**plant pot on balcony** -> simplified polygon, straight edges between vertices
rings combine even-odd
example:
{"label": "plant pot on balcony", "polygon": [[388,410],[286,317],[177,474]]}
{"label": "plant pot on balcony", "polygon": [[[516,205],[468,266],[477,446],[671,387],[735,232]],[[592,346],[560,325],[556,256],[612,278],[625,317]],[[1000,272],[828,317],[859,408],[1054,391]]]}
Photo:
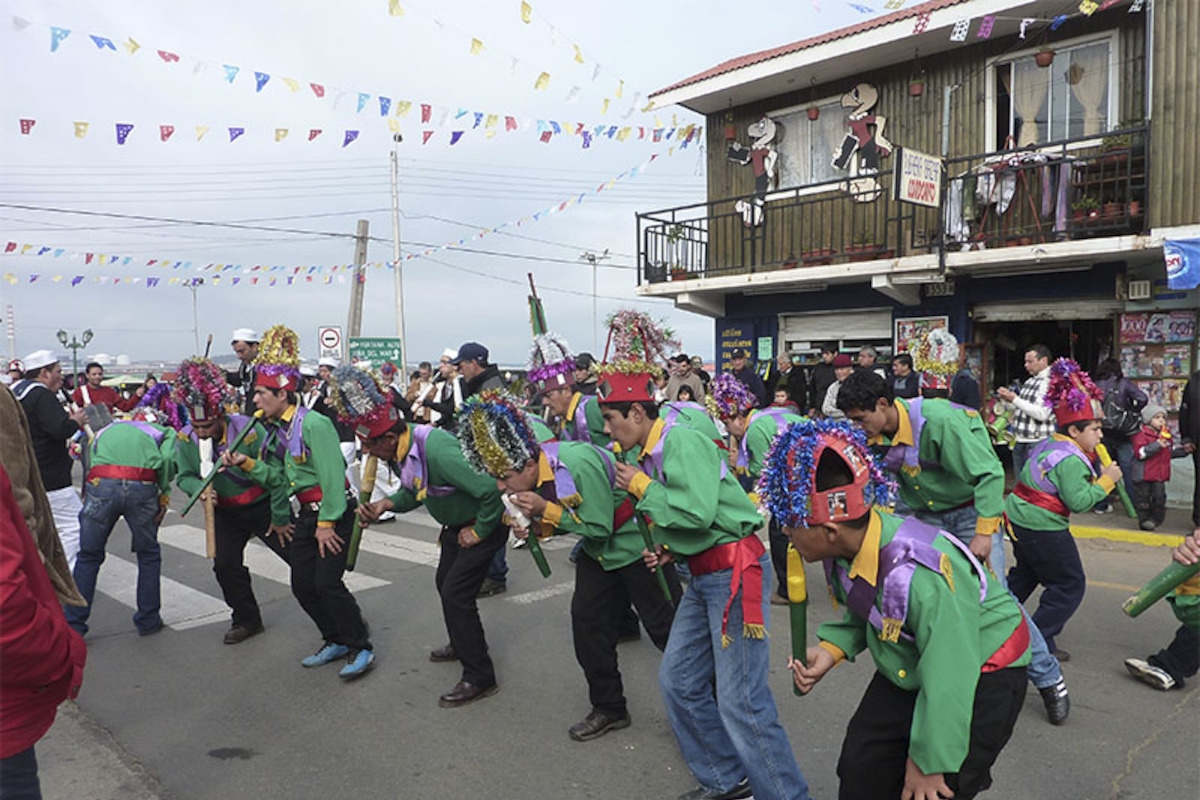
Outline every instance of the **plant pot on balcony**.
{"label": "plant pot on balcony", "polygon": [[1109,202],[1103,204],[1102,209],[1103,216],[1107,219],[1114,219],[1123,216],[1125,211],[1125,204],[1118,202]]}
{"label": "plant pot on balcony", "polygon": [[820,115],[820,108],[816,106],[812,106],[807,109],[807,115],[809,120],[814,121],[818,120]]}
{"label": "plant pot on balcony", "polygon": [[925,85],[923,81],[915,80],[914,81],[910,81],[908,89],[910,97],[917,98],[921,97],[923,94]]}
{"label": "plant pot on balcony", "polygon": [[880,259],[887,259],[893,256],[894,251],[888,250],[882,250],[882,245],[874,244],[858,244],[854,245],[849,245],[845,248],[845,252],[851,262],[859,262]]}
{"label": "plant pot on balcony", "polygon": [[684,268],[671,268],[669,272],[670,280],[675,281],[687,280],[689,276],[688,270]]}
{"label": "plant pot on balcony", "polygon": [[1045,49],[1038,51],[1035,55],[1035,62],[1039,68],[1049,68],[1053,62],[1055,54],[1055,51],[1050,49]]}
{"label": "plant pot on balcony", "polygon": [[1130,217],[1141,217],[1140,201],[1131,201],[1128,205],[1128,212]]}
{"label": "plant pot on balcony", "polygon": [[835,252],[832,248],[820,248],[802,252],[802,263],[807,266],[828,265],[832,263]]}

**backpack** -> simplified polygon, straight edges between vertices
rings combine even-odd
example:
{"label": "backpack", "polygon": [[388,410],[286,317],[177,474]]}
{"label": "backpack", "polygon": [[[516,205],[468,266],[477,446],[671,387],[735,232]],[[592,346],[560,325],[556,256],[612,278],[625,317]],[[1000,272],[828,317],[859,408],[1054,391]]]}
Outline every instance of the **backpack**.
{"label": "backpack", "polygon": [[1107,392],[1103,400],[1102,407],[1103,415],[1102,428],[1105,432],[1112,433],[1127,437],[1137,432],[1141,426],[1141,417],[1138,412],[1122,406],[1119,401],[1119,394],[1120,384],[1118,383]]}

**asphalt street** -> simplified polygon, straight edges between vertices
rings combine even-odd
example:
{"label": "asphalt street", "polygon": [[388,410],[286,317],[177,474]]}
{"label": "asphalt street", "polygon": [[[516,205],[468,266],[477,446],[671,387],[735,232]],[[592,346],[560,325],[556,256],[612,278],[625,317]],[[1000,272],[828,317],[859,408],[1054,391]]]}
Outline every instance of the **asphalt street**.
{"label": "asphalt street", "polygon": [[[501,686],[500,694],[463,708],[439,709],[436,698],[459,679],[458,665],[429,663],[428,651],[447,642],[433,583],[436,527],[420,512],[370,531],[351,585],[371,625],[378,660],[375,671],[350,685],[339,681],[336,666],[303,670],[298,660],[320,646],[315,629],[290,595],[284,564],[257,542],[247,552],[268,631],[236,647],[220,643],[229,620],[203,549],[203,530],[171,513],[162,527],[164,616],[169,627],[157,636],[138,638],[131,622],[133,560],[124,523],[113,534],[91,623],[89,658],[82,694],[39,747],[46,797],[222,799],[253,798],[672,798],[694,786],[667,723],[657,685],[658,652],[647,638],[620,646],[620,660],[634,725],[589,743],[572,742],[565,730],[589,712],[585,683],[574,657],[568,617],[573,570],[568,561],[569,539],[547,543],[553,575],[542,580],[526,550],[509,550],[509,591],[479,602]],[[1167,563],[1168,549],[1090,539],[1080,543],[1090,584],[1084,604],[1058,642],[1074,656],[1064,667],[1074,705],[1069,722],[1061,729],[1048,725],[1038,694],[1031,688],[1014,736],[994,770],[993,796],[1014,800],[1200,797],[1200,680],[1172,693],[1156,692],[1128,678],[1121,660],[1153,653],[1168,642],[1176,626],[1165,603],[1130,621],[1118,609],[1123,598]],[[785,666],[789,645],[786,607],[771,607],[772,686],[782,719],[815,799],[836,797],[836,763],[844,728],[873,672],[869,655],[833,671],[808,698],[794,697]],[[817,566],[810,566],[810,629],[834,615]]]}

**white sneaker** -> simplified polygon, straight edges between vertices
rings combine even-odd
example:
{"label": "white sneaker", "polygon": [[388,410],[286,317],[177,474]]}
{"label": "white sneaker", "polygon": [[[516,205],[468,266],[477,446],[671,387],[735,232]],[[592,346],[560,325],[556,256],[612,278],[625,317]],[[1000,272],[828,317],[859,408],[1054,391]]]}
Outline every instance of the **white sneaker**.
{"label": "white sneaker", "polygon": [[1143,659],[1129,658],[1124,663],[1127,670],[1134,678],[1161,691],[1168,691],[1176,685],[1175,679],[1166,671],[1149,663]]}
{"label": "white sneaker", "polygon": [[528,547],[528,539],[521,539],[514,537],[511,545],[512,549],[520,549]]}
{"label": "white sneaker", "polygon": [[379,515],[378,521],[383,522],[394,520],[396,518],[396,514],[391,511],[386,511]]}

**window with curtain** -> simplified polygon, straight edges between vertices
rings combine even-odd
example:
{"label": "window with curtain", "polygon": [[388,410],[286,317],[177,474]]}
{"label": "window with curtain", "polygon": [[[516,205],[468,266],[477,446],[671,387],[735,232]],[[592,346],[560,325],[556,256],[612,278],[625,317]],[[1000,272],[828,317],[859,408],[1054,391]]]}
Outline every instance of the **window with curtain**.
{"label": "window with curtain", "polygon": [[[1072,47],[1057,48],[1054,60],[1048,68],[1037,67],[1032,54],[1008,63],[1009,71],[1000,73],[1002,87],[1008,91],[1008,131],[1019,148],[1044,142],[1103,134],[1116,125],[1109,112],[1111,42],[1106,40]],[[1004,148],[1004,141],[997,141],[997,148]]]}
{"label": "window with curtain", "polygon": [[817,106],[821,113],[816,121],[808,119],[807,107],[795,112],[771,115],[784,132],[782,137],[776,137],[779,160],[780,187],[794,187],[836,179],[845,175],[832,166],[835,148],[839,149],[843,138],[847,131],[845,120],[846,113],[838,101],[832,101]]}

